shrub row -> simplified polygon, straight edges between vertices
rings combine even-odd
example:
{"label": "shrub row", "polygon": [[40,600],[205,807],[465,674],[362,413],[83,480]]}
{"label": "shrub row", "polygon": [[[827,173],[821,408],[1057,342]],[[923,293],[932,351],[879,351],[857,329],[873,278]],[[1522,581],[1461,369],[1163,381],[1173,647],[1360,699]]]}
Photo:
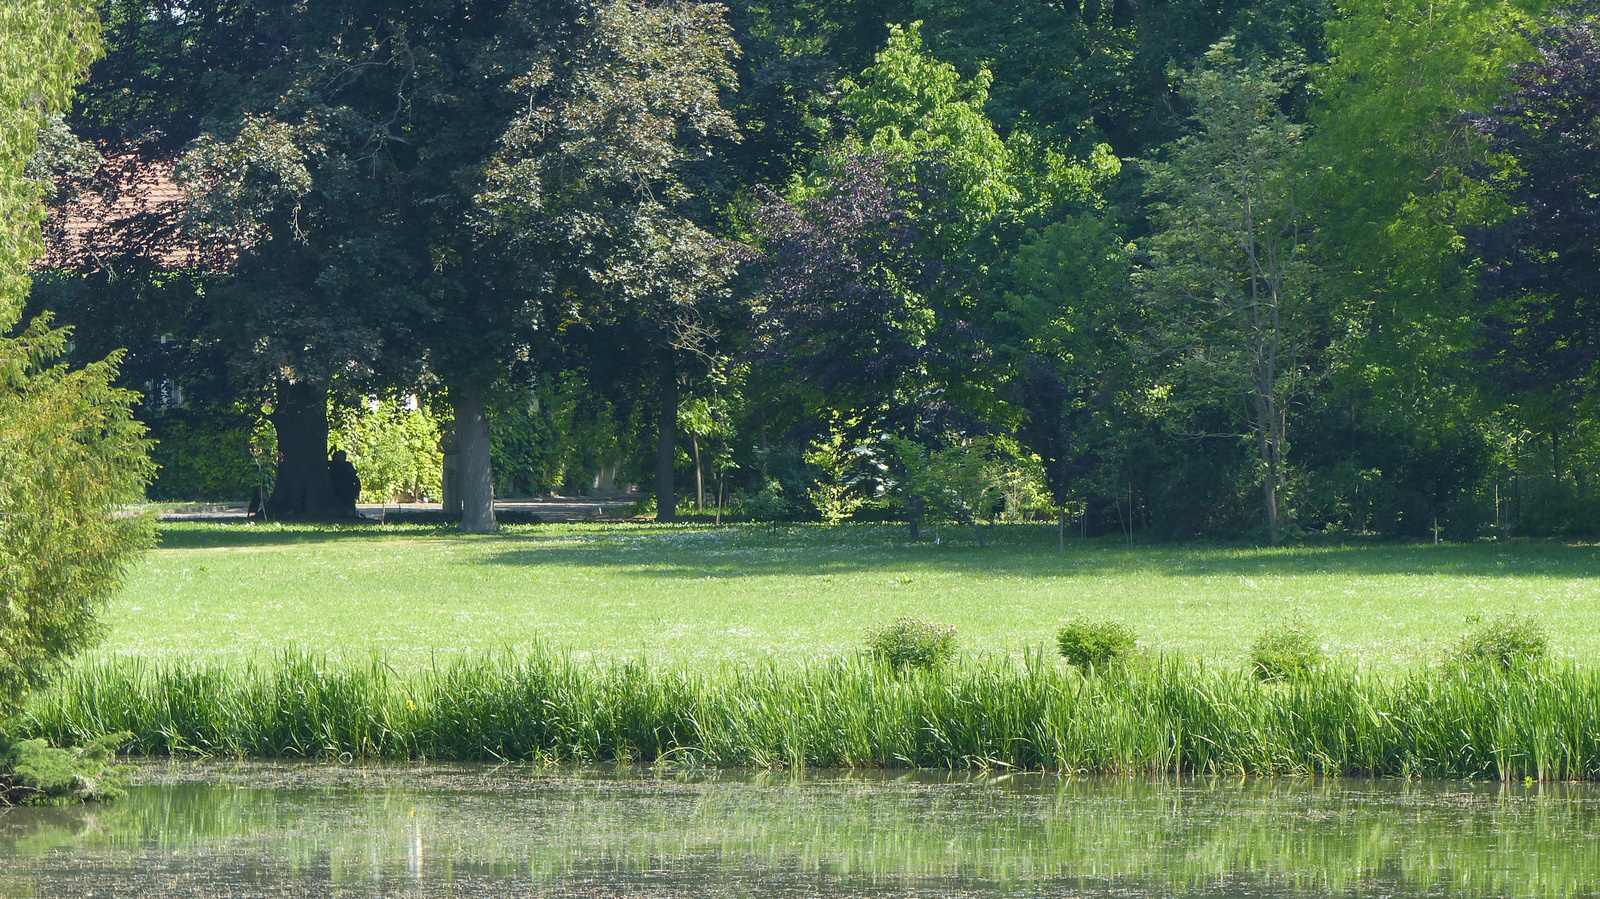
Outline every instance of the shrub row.
{"label": "shrub row", "polygon": [[1001,767],[1076,772],[1380,775],[1553,780],[1600,779],[1600,671],[1565,664],[1524,671],[1456,663],[1389,678],[1327,665],[1292,680],[1265,682],[1247,672],[1171,657],[1089,676],[1039,655],[1024,663],[982,658],[935,670],[897,669],[863,656],[802,667],[729,667],[710,673],[576,662],[547,650],[524,656],[483,658],[403,676],[381,661],[352,666],[309,655],[290,655],[271,665],[234,668],[116,659],[83,667],[34,701],[8,728],[13,737],[43,737],[64,746],[123,730],[131,734],[123,751],[155,755],[197,753],[228,756],[621,762],[744,767]]}

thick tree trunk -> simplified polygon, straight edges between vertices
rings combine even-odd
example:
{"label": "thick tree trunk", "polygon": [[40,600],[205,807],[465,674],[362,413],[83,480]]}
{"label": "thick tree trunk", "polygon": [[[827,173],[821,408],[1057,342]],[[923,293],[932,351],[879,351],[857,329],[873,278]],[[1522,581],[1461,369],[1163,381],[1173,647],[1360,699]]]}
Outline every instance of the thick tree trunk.
{"label": "thick tree trunk", "polygon": [[442,512],[447,518],[458,519],[462,512],[462,507],[459,477],[459,449],[453,423],[451,429],[442,436],[440,447],[442,458],[441,485],[441,499]]}
{"label": "thick tree trunk", "polygon": [[327,392],[325,385],[305,382],[278,381],[274,409],[270,417],[276,431],[279,458],[274,489],[266,504],[265,514],[273,519],[335,519],[348,517],[348,511],[335,494],[329,474]]}
{"label": "thick tree trunk", "polygon": [[461,503],[460,531],[470,533],[494,533],[497,527],[493,507],[493,482],[489,425],[481,389],[469,389],[452,393],[456,440],[458,449],[456,477]]}
{"label": "thick tree trunk", "polygon": [[679,399],[675,361],[671,350],[665,350],[661,358],[661,386],[657,464],[657,522],[676,522],[675,470],[678,403]]}

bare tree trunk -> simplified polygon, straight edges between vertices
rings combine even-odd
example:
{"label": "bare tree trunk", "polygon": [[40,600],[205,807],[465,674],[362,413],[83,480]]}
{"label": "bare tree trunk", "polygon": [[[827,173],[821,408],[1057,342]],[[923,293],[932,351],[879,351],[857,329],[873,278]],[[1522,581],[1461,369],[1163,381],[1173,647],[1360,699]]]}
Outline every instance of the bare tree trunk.
{"label": "bare tree trunk", "polygon": [[441,488],[441,500],[442,512],[447,518],[458,519],[462,512],[462,506],[459,477],[459,448],[453,421],[450,428],[442,437],[440,447],[442,455]]}
{"label": "bare tree trunk", "polygon": [[1270,397],[1262,395],[1259,390],[1256,399],[1258,448],[1261,455],[1263,497],[1269,531],[1269,541],[1275,544],[1278,539],[1278,508],[1276,450],[1272,434]]}
{"label": "bare tree trunk", "polygon": [[675,361],[672,350],[668,349],[663,351],[660,362],[661,385],[657,463],[657,522],[676,522],[675,474],[677,421],[679,397]]}
{"label": "bare tree trunk", "polygon": [[697,434],[690,433],[695,470],[697,496],[696,507],[696,512],[703,512],[704,498],[704,489],[703,472]]}
{"label": "bare tree trunk", "polygon": [[452,394],[458,457],[456,477],[461,505],[460,530],[467,533],[494,533],[497,528],[493,507],[493,481],[490,432],[482,389],[472,388]]}
{"label": "bare tree trunk", "polygon": [[277,435],[278,459],[274,489],[266,504],[266,514],[275,519],[327,519],[346,518],[349,514],[334,492],[329,474],[327,392],[325,384],[281,380],[277,383],[274,410],[270,417]]}

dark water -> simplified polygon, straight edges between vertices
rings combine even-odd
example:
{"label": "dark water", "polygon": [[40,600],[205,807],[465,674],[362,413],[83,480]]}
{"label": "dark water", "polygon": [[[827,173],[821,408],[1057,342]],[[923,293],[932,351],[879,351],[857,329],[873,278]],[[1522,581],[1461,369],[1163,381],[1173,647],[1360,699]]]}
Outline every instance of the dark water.
{"label": "dark water", "polygon": [[831,897],[837,896],[1558,897],[1600,895],[1600,790],[1591,787],[1294,780],[1122,780],[928,773],[670,774],[441,765],[377,767],[183,764],[143,766],[127,800],[105,806],[0,810],[0,897],[178,896],[213,897],[678,896]]}

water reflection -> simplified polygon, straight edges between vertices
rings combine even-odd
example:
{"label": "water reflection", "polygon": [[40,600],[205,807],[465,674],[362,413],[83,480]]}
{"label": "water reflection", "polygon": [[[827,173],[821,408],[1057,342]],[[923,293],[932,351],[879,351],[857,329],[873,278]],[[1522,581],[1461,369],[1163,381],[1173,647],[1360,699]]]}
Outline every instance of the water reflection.
{"label": "water reflection", "polygon": [[67,809],[13,809],[0,813],[0,896],[265,896],[414,897],[486,895],[614,896],[1089,895],[1228,896],[1577,896],[1594,894],[1600,881],[1600,791],[1590,787],[1297,780],[1075,780],[1039,775],[877,773],[652,775],[629,771],[545,771],[521,767],[244,765],[178,763],[143,767],[127,800],[115,804]]}

